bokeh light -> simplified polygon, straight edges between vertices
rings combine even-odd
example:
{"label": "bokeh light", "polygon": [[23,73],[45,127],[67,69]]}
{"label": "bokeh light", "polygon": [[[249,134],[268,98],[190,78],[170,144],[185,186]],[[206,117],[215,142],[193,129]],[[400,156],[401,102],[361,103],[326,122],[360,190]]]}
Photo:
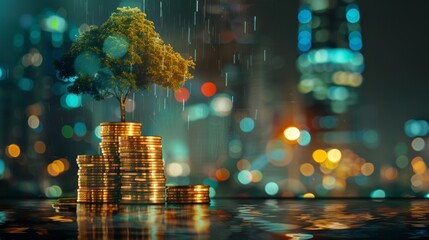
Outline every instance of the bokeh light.
{"label": "bokeh light", "polygon": [[302,197],[306,199],[314,199],[315,197],[316,196],[312,193],[305,193]]}
{"label": "bokeh light", "polygon": [[240,183],[244,185],[246,185],[252,182],[252,175],[250,171],[246,170],[243,170],[238,173],[237,178]]}
{"label": "bokeh light", "polygon": [[309,132],[305,130],[302,130],[300,134],[300,136],[298,140],[297,141],[300,146],[306,146],[310,144],[311,140],[311,136]]}
{"label": "bokeh light", "polygon": [[313,165],[312,165],[308,163],[305,163],[300,166],[300,171],[303,176],[308,176],[306,177],[313,175],[314,171],[314,169]]}
{"label": "bokeh light", "polygon": [[349,5],[347,10],[346,11],[346,18],[348,22],[353,23],[357,23],[360,19],[360,15],[359,11],[356,6],[357,5]]}
{"label": "bokeh light", "polygon": [[377,190],[372,191],[370,195],[371,198],[385,198],[386,196],[386,195],[385,191],[381,189],[377,189]]}
{"label": "bokeh light", "polygon": [[236,166],[238,170],[242,171],[243,170],[249,170],[251,165],[250,161],[246,159],[241,159],[238,161],[237,162]]}
{"label": "bokeh light", "polygon": [[88,76],[93,76],[98,72],[100,68],[100,64],[99,59],[95,53],[87,52],[85,52],[80,54],[80,55],[76,57],[74,64],[75,71],[79,74],[85,75]]}
{"label": "bokeh light", "polygon": [[304,24],[305,24],[309,23],[312,19],[312,14],[310,9],[306,8],[303,8],[299,10],[298,15],[298,19],[299,23]]}
{"label": "bokeh light", "polygon": [[327,152],[327,156],[328,160],[332,162],[332,163],[336,163],[340,161],[342,156],[341,151],[338,149],[331,149]]}
{"label": "bokeh light", "polygon": [[176,91],[174,92],[176,93],[174,93],[176,101],[181,103],[184,102],[188,101],[190,96],[190,93],[188,89],[184,87]]}
{"label": "bokeh light", "polygon": [[33,129],[37,129],[39,126],[40,122],[39,117],[35,115],[31,115],[28,119],[27,122],[29,127]]}
{"label": "bokeh light", "polygon": [[212,101],[211,100],[210,106],[214,115],[221,117],[225,117],[229,115],[230,115],[233,105],[231,98],[227,95],[223,94],[220,94],[216,95]]}
{"label": "bokeh light", "polygon": [[3,159],[0,159],[0,179],[2,179],[4,175],[6,168],[6,167],[5,163]]}
{"label": "bokeh light", "polygon": [[226,168],[219,168],[218,170],[217,168],[215,175],[217,180],[221,182],[221,181],[225,181],[229,179],[230,175],[230,173],[228,169]]}
{"label": "bokeh light", "polygon": [[415,174],[422,174],[426,172],[427,168],[426,164],[423,159],[422,157],[418,156],[414,158],[413,158],[411,162],[411,165],[413,170]]}
{"label": "bokeh light", "polygon": [[242,131],[247,133],[253,131],[253,130],[255,126],[254,120],[252,118],[246,117],[247,118],[243,118],[240,122],[240,128]]}
{"label": "bokeh light", "polygon": [[375,168],[373,164],[371,163],[364,163],[361,167],[361,169],[362,175],[367,176],[369,176],[373,174]]}
{"label": "bokeh light", "polygon": [[265,190],[266,194],[271,195],[269,196],[273,196],[277,194],[278,194],[279,190],[279,187],[277,183],[273,182],[270,182],[265,185]]}
{"label": "bokeh light", "polygon": [[413,150],[418,151],[422,151],[425,147],[426,144],[424,139],[420,137],[416,137],[418,138],[413,139],[411,143],[411,146]]}
{"label": "bokeh light", "polygon": [[75,135],[79,137],[81,137],[85,136],[87,132],[87,128],[85,123],[83,122],[76,122],[74,125],[73,130]]}
{"label": "bokeh light", "polygon": [[11,144],[6,147],[6,153],[9,157],[14,158],[16,158],[20,156],[21,152],[21,151],[20,147],[16,144]]}
{"label": "bokeh light", "polygon": [[34,145],[34,149],[36,153],[40,154],[44,154],[46,151],[46,144],[42,141],[39,140],[35,142]]}
{"label": "bokeh light", "polygon": [[294,141],[298,140],[301,134],[301,132],[298,128],[294,127],[289,127],[284,130],[284,135],[286,139],[290,141]]}
{"label": "bokeh light", "polygon": [[61,196],[62,195],[62,191],[61,187],[60,187],[57,185],[53,185],[51,186],[50,186],[45,189],[45,193],[46,197],[51,198],[57,198]]}
{"label": "bokeh light", "polygon": [[128,51],[129,45],[128,41],[124,38],[118,35],[109,35],[104,41],[103,46],[103,50],[106,54],[108,56],[115,59],[122,58]]}
{"label": "bokeh light", "polygon": [[283,141],[279,139],[273,139],[268,142],[266,146],[266,155],[268,159],[269,162],[275,166],[285,166],[289,164],[292,160],[293,156],[293,153],[291,147]]}
{"label": "bokeh light", "polygon": [[210,97],[216,94],[217,90],[216,85],[214,83],[210,82],[205,82],[201,87],[201,92],[204,96],[209,97]]}
{"label": "bokeh light", "polygon": [[166,171],[169,176],[175,177],[179,177],[183,173],[183,169],[181,165],[178,163],[171,163],[167,165],[167,167]]}
{"label": "bokeh light", "polygon": [[63,127],[62,125],[61,132],[64,138],[72,138],[73,136],[73,127],[72,127],[69,125],[64,125]]}
{"label": "bokeh light", "polygon": [[312,154],[313,160],[318,163],[323,163],[328,157],[327,152],[325,150],[321,149],[319,149],[315,150]]}

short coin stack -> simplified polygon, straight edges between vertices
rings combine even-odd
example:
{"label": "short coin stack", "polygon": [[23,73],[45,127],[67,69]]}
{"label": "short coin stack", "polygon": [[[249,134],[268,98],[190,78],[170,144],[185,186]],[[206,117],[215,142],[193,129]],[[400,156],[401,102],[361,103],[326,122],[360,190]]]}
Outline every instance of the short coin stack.
{"label": "short coin stack", "polygon": [[121,136],[141,136],[141,123],[129,122],[104,122],[100,124],[100,134],[102,139],[100,143],[101,152],[105,156],[113,156],[118,157],[119,140],[118,137]]}
{"label": "short coin stack", "polygon": [[78,179],[77,202],[82,203],[114,203],[119,201],[119,186],[120,182],[119,175],[119,163],[116,157],[87,155],[78,155],[76,160],[79,168],[78,173]]}
{"label": "short coin stack", "polygon": [[120,188],[121,198],[121,203],[161,204],[165,203],[165,185],[166,181],[164,171],[164,164],[162,156],[162,151],[161,136],[119,136],[119,143],[120,169],[121,184]]}
{"label": "short coin stack", "polygon": [[207,185],[186,185],[182,186],[167,186],[166,191],[167,189],[167,202],[170,203],[210,203],[209,190],[209,186]]}

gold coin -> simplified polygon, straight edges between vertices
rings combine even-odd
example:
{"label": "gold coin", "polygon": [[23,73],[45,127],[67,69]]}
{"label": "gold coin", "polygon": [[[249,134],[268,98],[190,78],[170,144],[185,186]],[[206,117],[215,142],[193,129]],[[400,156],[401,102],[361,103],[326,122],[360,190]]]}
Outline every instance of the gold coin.
{"label": "gold coin", "polygon": [[157,140],[161,141],[161,136],[122,136],[121,135],[120,140],[124,141],[128,141],[145,140],[143,141],[152,140]]}

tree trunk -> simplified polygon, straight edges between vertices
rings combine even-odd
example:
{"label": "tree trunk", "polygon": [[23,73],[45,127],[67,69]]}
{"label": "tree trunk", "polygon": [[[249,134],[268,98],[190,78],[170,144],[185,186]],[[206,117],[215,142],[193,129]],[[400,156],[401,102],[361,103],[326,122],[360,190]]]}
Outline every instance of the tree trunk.
{"label": "tree trunk", "polygon": [[121,110],[121,122],[125,122],[126,121],[125,116],[125,112],[126,98],[122,99],[124,100],[120,100]]}

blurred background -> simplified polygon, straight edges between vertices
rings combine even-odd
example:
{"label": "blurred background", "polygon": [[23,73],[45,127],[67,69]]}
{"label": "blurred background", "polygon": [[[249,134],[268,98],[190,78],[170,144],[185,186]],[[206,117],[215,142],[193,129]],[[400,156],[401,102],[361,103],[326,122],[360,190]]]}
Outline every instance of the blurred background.
{"label": "blurred background", "polygon": [[58,79],[53,64],[83,32],[87,31],[91,25],[100,26],[118,6],[139,7],[154,23],[162,38],[186,58],[190,56],[196,61],[195,78],[190,80],[177,92],[155,86],[146,91],[133,93],[127,103],[127,120],[143,123],[142,134],[162,136],[167,179],[169,184],[208,184],[213,197],[429,197],[428,144],[429,124],[427,58],[429,52],[426,8],[429,2],[421,0],[401,1],[305,0],[298,1],[268,0],[41,0],[0,0],[0,187],[0,196],[23,197],[47,197],[76,196],[77,174],[76,154],[99,154],[99,122],[120,121],[119,107],[115,100],[96,101],[85,95],[79,96],[66,93],[67,84]]}

